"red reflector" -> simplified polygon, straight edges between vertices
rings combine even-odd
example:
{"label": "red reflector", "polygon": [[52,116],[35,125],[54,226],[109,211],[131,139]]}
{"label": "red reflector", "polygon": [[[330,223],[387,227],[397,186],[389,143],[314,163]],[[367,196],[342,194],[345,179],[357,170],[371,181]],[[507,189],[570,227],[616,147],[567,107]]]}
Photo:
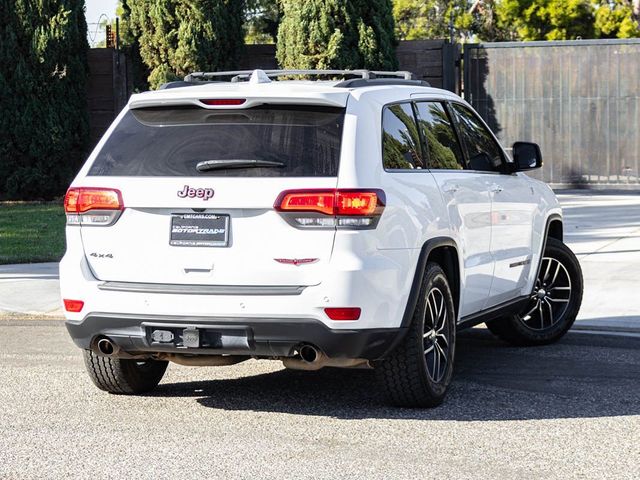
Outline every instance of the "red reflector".
{"label": "red reflector", "polygon": [[384,193],[380,190],[303,190],[299,191],[288,191],[282,192],[276,201],[274,208],[280,211],[301,211],[318,212],[328,215],[351,216],[369,216],[380,212],[379,208],[384,207]]}
{"label": "red reflector", "polygon": [[71,312],[79,312],[83,309],[84,303],[84,302],[80,300],[75,300],[65,299],[63,300],[64,306],[66,311]]}
{"label": "red reflector", "polygon": [[361,308],[353,307],[347,308],[325,308],[324,310],[326,314],[330,319],[335,320],[359,320],[361,313]]}
{"label": "red reflector", "polygon": [[87,188],[82,187],[78,188],[70,188],[67,192],[64,202],[65,213],[83,213],[92,210],[122,210],[124,207],[121,192],[115,189]]}
{"label": "red reflector", "polygon": [[213,106],[232,106],[241,105],[245,103],[247,99],[199,99],[203,104]]}

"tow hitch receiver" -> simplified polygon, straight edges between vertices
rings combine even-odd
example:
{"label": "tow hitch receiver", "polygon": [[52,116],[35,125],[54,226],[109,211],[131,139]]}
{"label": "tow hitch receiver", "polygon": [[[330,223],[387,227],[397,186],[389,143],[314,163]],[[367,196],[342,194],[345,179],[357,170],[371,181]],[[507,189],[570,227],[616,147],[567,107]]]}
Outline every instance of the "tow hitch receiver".
{"label": "tow hitch receiver", "polygon": [[183,346],[187,348],[200,348],[200,339],[199,330],[195,329],[190,329],[188,328],[183,330]]}

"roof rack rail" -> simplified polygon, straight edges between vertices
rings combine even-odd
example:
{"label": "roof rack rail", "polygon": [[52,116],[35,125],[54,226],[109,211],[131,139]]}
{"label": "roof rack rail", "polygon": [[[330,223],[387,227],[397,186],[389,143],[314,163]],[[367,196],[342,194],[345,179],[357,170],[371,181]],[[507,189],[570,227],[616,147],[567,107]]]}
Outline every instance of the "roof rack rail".
{"label": "roof rack rail", "polygon": [[379,78],[400,78],[406,80],[413,80],[413,73],[406,71],[371,71],[363,69],[347,70],[306,70],[302,69],[298,70],[246,70],[215,72],[194,72],[184,77],[184,82],[207,81],[219,77],[232,77],[230,82],[238,82],[244,80],[252,80],[256,83],[266,83],[271,78],[276,78],[281,76],[296,75],[323,76],[354,76],[359,77],[364,80]]}
{"label": "roof rack rail", "polygon": [[350,79],[342,81],[334,85],[334,88],[352,88],[367,87],[385,85],[403,85],[410,86],[431,87],[430,83],[424,80],[415,79],[409,80],[394,78],[386,78],[363,79],[359,78]]}

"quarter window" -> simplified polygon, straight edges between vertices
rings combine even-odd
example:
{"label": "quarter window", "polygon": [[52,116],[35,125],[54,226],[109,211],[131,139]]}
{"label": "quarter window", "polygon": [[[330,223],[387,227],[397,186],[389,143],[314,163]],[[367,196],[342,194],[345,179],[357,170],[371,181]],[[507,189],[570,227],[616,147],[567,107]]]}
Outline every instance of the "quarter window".
{"label": "quarter window", "polygon": [[420,144],[418,132],[414,117],[412,106],[408,103],[386,106],[383,111],[383,164],[385,169],[408,169],[425,168],[420,149]]}
{"label": "quarter window", "polygon": [[429,169],[444,169],[457,170],[465,168],[462,153],[450,119],[442,104],[438,102],[416,102],[418,123],[422,135],[427,146],[428,156],[427,164]]}
{"label": "quarter window", "polygon": [[486,171],[500,171],[503,163],[503,155],[499,146],[489,131],[472,111],[465,107],[459,104],[451,104],[455,113],[463,146],[467,154],[468,160],[468,167],[471,170]]}

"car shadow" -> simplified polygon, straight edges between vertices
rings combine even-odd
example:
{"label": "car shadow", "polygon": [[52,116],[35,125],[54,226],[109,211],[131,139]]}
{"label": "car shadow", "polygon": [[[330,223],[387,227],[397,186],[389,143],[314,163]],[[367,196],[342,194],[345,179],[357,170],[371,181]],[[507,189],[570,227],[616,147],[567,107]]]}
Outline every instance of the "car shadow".
{"label": "car shadow", "polygon": [[459,334],[455,376],[446,400],[440,407],[432,409],[406,409],[387,406],[379,391],[374,372],[370,370],[325,369],[314,372],[284,370],[236,379],[166,384],[161,384],[152,395],[161,396],[194,397],[203,407],[237,411],[275,412],[346,419],[365,419],[369,418],[476,421],[628,416],[640,414],[640,339],[570,332],[562,341],[554,345],[534,348],[514,348],[499,342],[485,329],[472,329]]}

